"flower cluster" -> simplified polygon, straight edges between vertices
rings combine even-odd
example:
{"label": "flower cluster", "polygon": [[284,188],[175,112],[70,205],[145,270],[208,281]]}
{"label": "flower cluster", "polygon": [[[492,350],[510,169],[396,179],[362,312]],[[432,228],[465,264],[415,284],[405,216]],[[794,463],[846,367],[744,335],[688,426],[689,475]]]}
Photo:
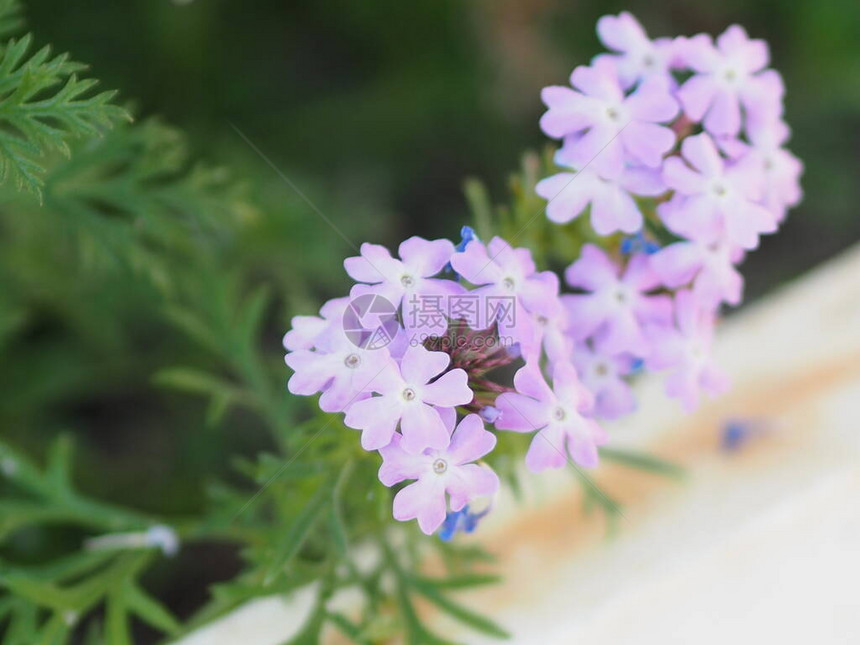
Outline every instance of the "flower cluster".
{"label": "flower cluster", "polygon": [[471,531],[490,507],[500,480],[489,464],[501,430],[532,435],[524,463],[534,473],[572,463],[587,468],[598,465],[598,448],[608,440],[601,422],[628,414],[636,407],[629,381],[642,370],[668,370],[667,391],[692,410],[702,390],[718,394],[728,383],[710,359],[710,345],[720,306],[739,304],[744,284],[736,266],[765,233],[774,232],[788,209],[800,200],[800,162],[782,147],[789,133],[782,119],[782,83],[777,73],[767,69],[768,48],[734,25],[721,36],[650,40],[630,13],[601,18],[597,31],[610,52],[573,71],[570,87],[547,87],[542,96],[549,109],[540,122],[546,134],[563,140],[555,160],[567,170],[539,182],[535,191],[547,200],[548,219],[563,225],[587,212],[600,243],[585,244],[564,274],[565,289],[556,273],[538,270],[530,252],[496,237],[485,243],[465,226],[459,243],[413,237],[400,244],[397,257],[380,245],[366,244],[343,265],[355,283],[348,297],[328,301],[317,316],[296,316],[284,340],[292,394],[319,395],[322,411],[343,413],[345,426],[360,431],[361,447],[381,455],[380,482],[397,489],[392,512],[397,520],[416,519],[422,531],[449,539],[457,530]]}
{"label": "flower cluster", "polygon": [[600,39],[610,51],[573,70],[570,87],[545,87],[542,97],[548,108],[540,123],[546,134],[563,142],[554,160],[566,170],[539,182],[535,191],[548,201],[546,212],[549,219],[562,225],[588,213],[593,231],[606,239],[600,246],[587,246],[565,274],[568,284],[582,293],[567,297],[573,336],[581,346],[574,361],[594,393],[603,416],[614,417],[630,411],[634,404],[625,380],[637,363],[654,370],[670,370],[666,392],[681,399],[688,410],[696,407],[701,389],[714,394],[726,388],[726,380],[709,360],[710,339],[720,306],[740,304],[744,282],[737,268],[747,252],[757,248],[761,235],[775,232],[789,209],[800,201],[801,162],[783,147],[790,133],[782,118],[784,87],[779,73],[768,68],[769,54],[766,42],[749,38],[742,26],[731,26],[715,40],[707,35],[650,40],[631,13],[601,17],[596,28]]}
{"label": "flower cluster", "polygon": [[[362,448],[382,454],[379,478],[387,487],[411,481],[394,496],[394,517],[400,520],[417,519],[422,530],[429,534],[444,524],[474,526],[477,517],[466,508],[486,506],[498,490],[499,478],[482,459],[495,449],[496,435],[489,428],[534,434],[525,464],[534,471],[564,466],[569,460],[589,468],[597,464],[597,448],[606,439],[595,419],[595,399],[579,379],[573,362],[576,339],[570,334],[569,307],[565,306],[556,274],[538,271],[528,249],[514,248],[499,237],[484,245],[467,227],[459,247],[447,240],[428,241],[414,236],[400,245],[397,259],[381,246],[364,243],[359,256],[345,260],[346,271],[357,281],[348,297],[328,301],[317,316],[297,316],[284,339],[287,363],[294,372],[287,385],[293,394],[320,394],[320,407],[327,412],[343,412],[345,425],[360,431]],[[506,379],[493,375],[508,370]]]}

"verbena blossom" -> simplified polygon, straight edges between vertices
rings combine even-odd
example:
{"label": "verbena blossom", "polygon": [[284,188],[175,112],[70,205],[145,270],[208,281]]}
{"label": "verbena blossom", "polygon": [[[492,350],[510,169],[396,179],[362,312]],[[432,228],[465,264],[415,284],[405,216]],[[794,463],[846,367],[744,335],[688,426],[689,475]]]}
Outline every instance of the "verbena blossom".
{"label": "verbena blossom", "polygon": [[590,66],[578,66],[571,75],[571,84],[575,89],[556,86],[544,88],[542,98],[548,109],[540,121],[545,134],[557,138],[569,137],[572,141],[570,160],[578,170],[591,165],[605,178],[621,174],[627,161],[649,167],[659,167],[665,154],[669,152],[675,143],[675,135],[671,129],[661,124],[671,121],[679,111],[677,103],[663,83],[647,79],[627,97],[612,60],[598,59]]}
{"label": "verbena blossom", "polygon": [[734,159],[746,158],[747,166],[757,172],[761,183],[761,203],[774,214],[777,222],[782,222],[788,209],[797,205],[802,200],[802,190],[800,184],[800,177],[803,172],[803,163],[784,147],[790,135],[789,127],[781,120],[766,119],[762,121],[750,120],[747,128],[749,143],[735,140],[733,148],[727,153]]}
{"label": "verbena blossom", "polygon": [[651,267],[666,287],[675,289],[692,285],[692,291],[702,306],[714,309],[722,303],[737,306],[742,300],[744,280],[735,265],[743,258],[743,250],[724,241],[710,242],[680,241],[663,248],[651,256]]}
{"label": "verbena blossom", "polygon": [[614,53],[598,55],[598,58],[608,58],[616,64],[619,78],[626,90],[644,79],[655,78],[662,82],[670,82],[671,78],[669,71],[675,62],[677,46],[675,40],[668,38],[649,39],[644,29],[634,16],[628,12],[623,12],[616,16],[609,15],[599,18],[597,25],[597,33],[602,43]]}
{"label": "verbena blossom", "polygon": [[722,394],[729,386],[725,374],[712,362],[711,349],[716,314],[711,310],[702,308],[694,295],[688,290],[677,292],[675,310],[676,326],[655,326],[649,330],[654,349],[645,361],[650,370],[671,370],[666,379],[666,391],[668,395],[680,399],[687,411],[692,411],[698,406],[701,390],[714,395]]}
{"label": "verbena blossom", "polygon": [[403,521],[417,518],[421,530],[428,535],[437,530],[446,519],[449,498],[451,511],[461,511],[472,499],[493,497],[499,486],[498,477],[489,467],[474,463],[492,451],[496,444],[496,437],[485,429],[482,419],[476,414],[467,415],[454,429],[454,414],[445,414],[450,438],[442,449],[427,449],[416,455],[403,449],[401,435],[396,435],[391,443],[380,450],[383,460],[379,473],[379,480],[388,487],[407,480],[416,480],[400,490],[394,497],[393,512],[395,519]]}
{"label": "verbena blossom", "polygon": [[299,395],[310,395],[321,392],[320,407],[325,412],[341,412],[353,402],[368,395],[372,383],[383,371],[391,360],[387,349],[369,349],[357,346],[346,337],[341,330],[330,330],[315,341],[315,350],[303,349],[286,354],[286,363],[294,372],[288,383],[288,388],[291,393]]}
{"label": "verbena blossom", "polygon": [[643,326],[649,323],[666,323],[672,318],[671,299],[664,295],[650,293],[662,285],[650,265],[649,256],[643,254],[631,257],[624,269],[611,260],[605,252],[593,245],[586,245],[582,250],[580,258],[565,271],[566,283],[589,293],[563,296],[570,315],[571,332],[576,340],[584,340],[602,333],[602,345],[609,353],[616,354],[627,352],[643,356],[648,353],[648,344],[643,333]]}
{"label": "verbena blossom", "polygon": [[777,227],[776,217],[760,203],[762,195],[761,176],[750,165],[747,157],[730,164],[722,158],[713,140],[706,133],[686,138],[682,145],[683,159],[674,156],[665,161],[664,178],[668,186],[676,191],[672,199],[660,205],[658,212],[668,228],[675,233],[701,242],[714,242],[724,238],[732,244],[748,249],[756,248],[761,234],[774,232]]}
{"label": "verbena blossom", "polygon": [[580,381],[574,368],[569,364],[557,364],[552,373],[552,389],[546,382],[540,370],[534,365],[528,365],[518,370],[514,378],[515,392],[501,394],[494,405],[502,412],[494,424],[499,429],[535,433],[526,456],[526,465],[532,471],[539,472],[549,468],[559,468],[565,466],[569,456],[575,463],[585,467],[595,467],[598,462],[598,447],[606,442],[607,434],[592,416],[593,398]]}
{"label": "verbena blossom", "polygon": [[285,335],[283,339],[284,348],[289,351],[293,351],[301,349],[311,349],[318,338],[330,327],[339,323],[350,301],[349,297],[344,297],[330,300],[323,305],[320,310],[320,316],[294,316],[291,321],[291,328]]}
{"label": "verbena blossom", "polygon": [[613,355],[602,351],[599,347],[593,348],[587,343],[581,343],[576,346],[572,356],[573,363],[583,384],[594,396],[594,416],[601,419],[610,420],[620,418],[634,411],[636,407],[636,401],[631,385],[625,378],[633,371],[634,360],[632,356],[623,354]]}
{"label": "verbena blossom", "polygon": [[[537,332],[534,315],[551,315],[558,297],[559,287],[558,277],[550,271],[538,272],[531,254],[527,249],[513,248],[501,238],[495,236],[486,246],[478,240],[470,241],[463,251],[454,254],[451,258],[452,268],[468,282],[479,287],[470,293],[480,298],[484,305],[484,312],[478,311],[478,319],[466,319],[472,326],[486,327],[494,323],[498,324],[500,334],[510,334],[519,342],[527,346],[524,350],[533,351]],[[510,304],[518,307],[518,317],[484,315],[482,321],[480,314],[491,312],[494,304],[504,307]]]}
{"label": "verbena blossom", "polygon": [[[590,219],[592,227],[598,235],[605,236],[617,232],[634,233],[642,229],[643,215],[634,197],[639,196],[655,197],[665,192],[666,188],[659,173],[645,167],[626,167],[616,178],[603,178],[591,167],[578,172],[562,172],[540,181],[534,189],[538,195],[548,200],[546,211],[547,217],[553,222],[564,224],[576,218],[590,206]],[[560,164],[563,158],[561,154],[556,157]]]}
{"label": "verbena blossom", "polygon": [[402,436],[401,448],[416,455],[426,448],[442,449],[448,444],[449,434],[440,414],[440,408],[452,408],[468,404],[474,396],[467,384],[467,373],[461,369],[446,371],[450,363],[450,356],[442,352],[432,352],[419,345],[408,347],[398,366],[393,360],[373,381],[367,388],[377,395],[354,403],[347,411],[345,422],[347,426],[362,430],[361,446],[367,450],[379,449],[389,444],[399,424]]}
{"label": "verbena blossom", "polygon": [[747,115],[760,119],[776,118],[781,114],[784,85],[777,71],[765,69],[770,61],[767,44],[761,40],[749,38],[745,30],[737,25],[732,25],[714,42],[710,36],[701,34],[686,41],[682,57],[695,74],[679,88],[678,97],[686,114],[692,121],[701,122],[707,131],[718,136],[735,136],[741,131],[743,120],[742,108]]}
{"label": "verbena blossom", "polygon": [[[367,294],[379,294],[397,308],[403,301],[417,303],[430,298],[443,298],[447,295],[461,293],[462,289],[457,283],[446,279],[434,279],[448,264],[454,250],[453,242],[443,239],[429,241],[419,237],[412,237],[401,243],[398,250],[400,259],[393,258],[384,246],[366,243],[362,244],[360,256],[348,258],[343,262],[348,275],[360,283],[354,286],[350,294],[352,298]],[[444,323],[430,326],[423,331],[429,334],[441,334],[445,332]],[[414,327],[418,324],[408,316],[404,321],[407,327]]]}

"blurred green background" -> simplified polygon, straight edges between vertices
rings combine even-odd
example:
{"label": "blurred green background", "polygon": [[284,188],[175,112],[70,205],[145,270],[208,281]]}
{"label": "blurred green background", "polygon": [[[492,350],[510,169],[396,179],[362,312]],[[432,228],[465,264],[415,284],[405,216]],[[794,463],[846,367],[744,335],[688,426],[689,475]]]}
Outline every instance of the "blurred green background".
{"label": "blurred green background", "polygon": [[[786,117],[794,132],[790,147],[805,162],[805,198],[777,237],[767,238],[744,266],[751,299],[806,271],[860,239],[860,39],[860,3],[853,1],[608,2],[593,0],[428,0],[398,1],[126,0],[122,2],[35,0],[26,3],[29,25],[39,40],[88,63],[106,88],[117,88],[140,116],[159,114],[186,132],[194,155],[228,168],[247,183],[249,196],[263,214],[243,235],[230,256],[261,284],[272,283],[280,295],[267,326],[266,349],[280,361],[280,337],[291,313],[308,313],[318,302],[345,290],[342,258],[353,251],[240,137],[230,123],[247,135],[351,240],[393,244],[410,235],[455,237],[468,214],[461,187],[466,176],[484,179],[499,202],[504,198],[508,174],[517,168],[522,152],[548,144],[538,127],[540,87],[565,81],[572,67],[588,61],[599,49],[594,27],[599,16],[628,9],[638,17],[652,36],[718,32],[735,21],[771,44],[773,65],[783,73],[788,88]],[[159,513],[195,513],[204,503],[204,484],[213,477],[230,478],[230,455],[253,455],[270,444],[255,418],[235,412],[214,429],[202,423],[206,402],[154,387],[151,378],[157,367],[183,362],[206,365],[207,358],[152,314],[153,294],[122,272],[92,278],[64,251],[45,241],[26,266],[15,261],[7,243],[0,288],[24,313],[1,346],[0,426],[4,436],[40,455],[48,438],[65,429],[78,436],[82,488],[108,499]],[[240,565],[232,548],[199,544],[185,550],[161,596],[182,615],[200,604],[208,582],[232,576]]]}

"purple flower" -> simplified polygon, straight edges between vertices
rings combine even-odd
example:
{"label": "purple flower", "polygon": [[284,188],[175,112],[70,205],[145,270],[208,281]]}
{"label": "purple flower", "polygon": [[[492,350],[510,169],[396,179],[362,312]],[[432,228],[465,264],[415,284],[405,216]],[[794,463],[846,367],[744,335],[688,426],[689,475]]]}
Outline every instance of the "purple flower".
{"label": "purple flower", "polygon": [[361,443],[364,450],[377,450],[390,442],[399,424],[403,437],[399,444],[408,452],[416,455],[427,448],[442,449],[449,443],[449,433],[440,415],[440,407],[452,408],[470,403],[474,395],[467,384],[467,373],[460,368],[447,371],[451,356],[442,352],[432,352],[419,345],[407,348],[399,366],[393,360],[368,388],[379,395],[356,402],[346,412],[345,425],[362,430]]}
{"label": "purple flower", "polygon": [[764,70],[770,60],[767,44],[761,40],[750,40],[745,30],[737,25],[732,25],[716,40],[716,48],[711,37],[702,33],[688,40],[683,47],[683,57],[688,66],[696,73],[684,83],[677,93],[687,117],[696,122],[704,121],[704,129],[713,134],[734,136],[740,132],[742,123],[741,105],[748,118],[776,118],[781,114],[784,89],[781,77],[775,70]]}
{"label": "purple flower", "polygon": [[675,55],[674,40],[667,38],[653,40],[649,39],[644,29],[633,15],[625,11],[616,16],[608,15],[601,17],[597,24],[597,31],[600,41],[610,50],[617,53],[599,55],[614,61],[618,70],[618,76],[625,88],[630,88],[641,80],[655,78],[668,85],[672,83],[670,71]]}
{"label": "purple flower", "polygon": [[357,346],[347,339],[342,330],[330,329],[315,340],[315,350],[301,349],[285,355],[286,364],[295,371],[288,383],[289,392],[298,395],[311,395],[321,391],[320,408],[326,412],[341,412],[352,403],[366,396],[373,383],[392,359],[387,349],[365,349]]}
{"label": "purple flower", "polygon": [[513,248],[501,238],[495,236],[487,246],[477,240],[470,241],[463,252],[454,254],[451,261],[454,270],[470,283],[480,286],[469,294],[476,297],[485,313],[492,313],[494,305],[504,306],[513,300],[514,310],[511,315],[502,316],[500,309],[495,310],[499,315],[485,315],[483,320],[476,318],[466,319],[472,328],[486,328],[494,322],[498,324],[500,335],[508,334],[524,345],[523,352],[530,351],[536,337],[535,322],[530,314],[551,313],[558,298],[559,284],[558,278],[552,271],[538,272],[529,250],[521,248]]}
{"label": "purple flower", "polygon": [[632,389],[623,377],[632,372],[633,362],[630,356],[614,356],[603,353],[599,349],[592,349],[586,342],[577,345],[573,353],[573,362],[584,386],[591,392],[595,400],[594,415],[599,418],[610,420],[624,416],[634,411],[636,404]]}
{"label": "purple flower", "polygon": [[502,412],[495,425],[499,429],[521,432],[536,432],[526,456],[526,465],[532,472],[539,472],[549,468],[559,468],[566,465],[568,452],[574,462],[584,467],[595,467],[599,461],[597,447],[606,442],[606,434],[600,425],[588,415],[593,405],[593,398],[577,377],[575,369],[568,363],[558,363],[553,370],[553,389],[546,382],[537,366],[528,364],[516,372],[514,379],[515,392],[502,394],[497,397],[495,405]]}
{"label": "purple flower", "polygon": [[664,163],[664,178],[667,184],[676,191],[672,199],[658,207],[658,214],[669,229],[679,235],[702,242],[709,243],[725,239],[728,243],[748,249],[757,248],[760,234],[773,232],[777,229],[775,216],[759,203],[762,186],[761,177],[746,157],[733,164],[726,165],[711,137],[704,133],[685,139],[682,145],[683,158],[671,157]]}
{"label": "purple flower", "polygon": [[444,416],[451,440],[442,449],[427,449],[416,455],[405,451],[401,446],[401,435],[395,435],[391,443],[380,450],[383,460],[379,473],[379,480],[389,487],[406,480],[416,480],[399,491],[394,497],[393,512],[395,520],[404,521],[417,518],[421,530],[429,536],[445,521],[447,511],[446,494],[450,497],[450,509],[455,512],[462,510],[471,501],[480,498],[492,497],[498,491],[499,483],[497,475],[487,466],[473,463],[492,451],[496,443],[495,435],[485,430],[481,417],[475,414],[467,415],[454,430],[456,415],[449,409]]}
{"label": "purple flower", "polygon": [[790,152],[783,147],[790,135],[790,130],[782,120],[767,120],[763,122],[752,121],[747,124],[748,135],[752,145],[740,143],[730,156],[734,158],[744,156],[745,162],[759,173],[762,188],[761,203],[775,215],[777,222],[783,221],[788,209],[797,205],[802,200],[802,191],[799,181],[804,169],[802,162]]}
{"label": "purple flower", "polygon": [[723,242],[706,243],[691,241],[683,241],[669,245],[651,256],[651,266],[665,286],[674,289],[687,286],[692,283],[692,291],[703,307],[714,309],[724,302],[734,306],[740,304],[743,292],[743,278],[734,266],[743,259],[743,250]]}
{"label": "purple flower", "polygon": [[[633,196],[657,196],[665,192],[666,188],[659,171],[642,167],[626,167],[616,178],[602,178],[593,168],[589,167],[577,173],[562,172],[542,180],[535,187],[536,194],[548,200],[546,210],[547,218],[556,223],[564,224],[576,218],[590,205],[591,226],[598,235],[605,236],[617,232],[634,233],[642,229],[643,216]],[[567,151],[563,148],[556,157],[559,162],[565,158]]]}
{"label": "purple flower", "polygon": [[711,357],[711,348],[715,318],[713,311],[702,308],[693,294],[686,290],[677,293],[675,300],[676,326],[657,326],[649,329],[649,337],[652,343],[652,351],[645,361],[650,370],[672,369],[666,380],[666,391],[669,396],[680,399],[688,412],[692,412],[698,405],[701,389],[715,396],[722,393],[729,387],[727,377],[714,364]]}
{"label": "purple flower", "polygon": [[581,169],[593,162],[596,170],[604,177],[617,176],[628,163],[653,167],[659,167],[665,154],[670,151],[675,142],[675,136],[671,129],[658,124],[672,120],[678,112],[677,103],[663,83],[652,79],[646,80],[630,96],[625,96],[613,62],[605,58],[596,60],[592,66],[578,66],[571,75],[571,83],[575,89],[557,86],[546,87],[542,92],[542,98],[548,109],[541,119],[541,127],[546,134],[556,138],[569,137],[570,159],[573,166]]}
{"label": "purple flower", "polygon": [[556,298],[550,307],[546,307],[542,312],[534,316],[535,323],[534,328],[535,334],[533,343],[525,343],[522,355],[526,362],[539,360],[541,347],[551,363],[569,360],[573,345],[570,335],[570,320],[569,313],[561,298]]}
{"label": "purple flower", "polygon": [[[360,256],[347,258],[344,263],[347,273],[360,284],[355,285],[350,294],[352,298],[371,293],[378,294],[398,308],[403,301],[405,327],[409,329],[419,329],[428,335],[443,335],[447,327],[444,317],[445,308],[444,297],[462,293],[463,289],[457,282],[445,279],[434,279],[448,264],[454,252],[454,244],[446,239],[429,241],[419,237],[411,237],[400,244],[398,252],[401,259],[393,258],[384,246],[366,243],[362,244]],[[413,322],[406,311],[410,307],[424,309],[433,304],[434,316],[424,317],[420,323]]]}
{"label": "purple flower", "polygon": [[570,330],[575,339],[581,341],[600,333],[604,350],[613,355],[627,352],[643,356],[649,348],[641,327],[648,323],[666,323],[671,320],[672,302],[668,296],[646,294],[660,285],[660,280],[650,267],[649,256],[642,254],[631,257],[624,272],[599,247],[589,244],[583,247],[580,258],[567,269],[565,276],[568,284],[591,293],[563,296],[570,318]]}
{"label": "purple flower", "polygon": [[294,316],[291,321],[291,328],[282,339],[285,350],[292,351],[303,349],[311,349],[319,336],[333,325],[340,323],[344,312],[350,300],[346,297],[329,300],[320,308],[320,316]]}

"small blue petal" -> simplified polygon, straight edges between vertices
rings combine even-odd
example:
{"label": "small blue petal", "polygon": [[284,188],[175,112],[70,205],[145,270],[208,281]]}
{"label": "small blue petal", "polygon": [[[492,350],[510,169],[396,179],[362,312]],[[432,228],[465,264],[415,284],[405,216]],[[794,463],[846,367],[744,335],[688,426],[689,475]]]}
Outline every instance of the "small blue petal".
{"label": "small blue petal", "polygon": [[461,228],[461,242],[456,246],[456,250],[460,252],[464,251],[469,242],[474,240],[478,240],[477,235],[472,227],[466,225]]}
{"label": "small blue petal", "polygon": [[489,513],[489,508],[477,513],[470,512],[468,504],[464,508],[459,511],[448,513],[438,534],[440,539],[446,542],[450,541],[459,531],[468,534],[474,532],[477,527],[480,520]]}
{"label": "small blue petal", "polygon": [[723,427],[722,438],[722,449],[727,452],[732,452],[738,450],[749,439],[752,432],[752,427],[747,423],[735,420],[727,422]]}
{"label": "small blue petal", "polygon": [[644,233],[641,231],[634,235],[624,238],[621,243],[620,248],[621,252],[626,255],[632,255],[638,253],[644,253],[649,255],[655,253],[660,249],[660,245],[653,241],[645,237]]}

